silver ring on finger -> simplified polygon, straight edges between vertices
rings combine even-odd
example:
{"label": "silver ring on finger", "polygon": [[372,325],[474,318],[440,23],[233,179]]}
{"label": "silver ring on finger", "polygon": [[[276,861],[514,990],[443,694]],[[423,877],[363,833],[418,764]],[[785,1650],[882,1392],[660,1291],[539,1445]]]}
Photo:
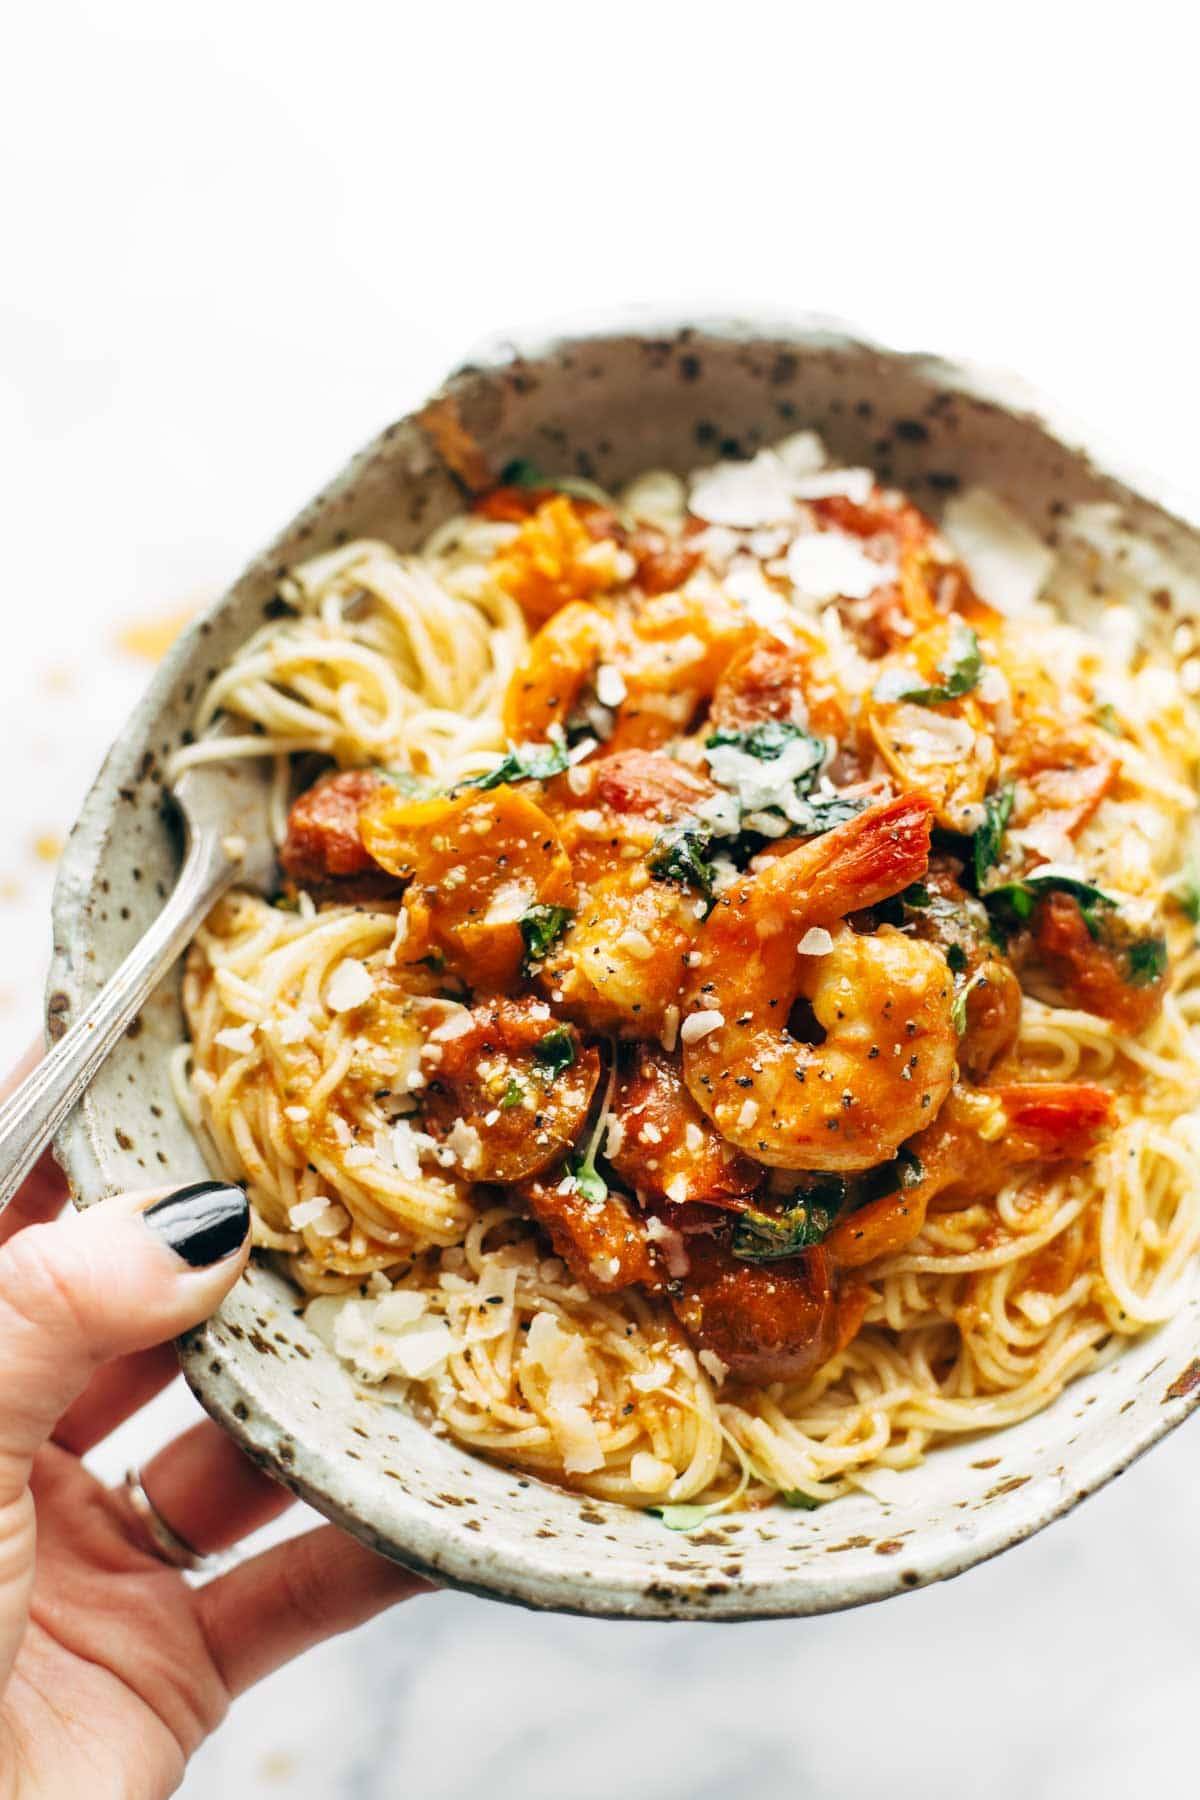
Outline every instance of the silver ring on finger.
{"label": "silver ring on finger", "polygon": [[214,1567],[222,1559],[207,1556],[197,1551],[173,1529],[158,1509],[144,1487],[139,1470],[131,1467],[125,1476],[124,1489],[130,1506],[149,1541],[149,1548],[164,1563],[181,1571],[196,1572]]}

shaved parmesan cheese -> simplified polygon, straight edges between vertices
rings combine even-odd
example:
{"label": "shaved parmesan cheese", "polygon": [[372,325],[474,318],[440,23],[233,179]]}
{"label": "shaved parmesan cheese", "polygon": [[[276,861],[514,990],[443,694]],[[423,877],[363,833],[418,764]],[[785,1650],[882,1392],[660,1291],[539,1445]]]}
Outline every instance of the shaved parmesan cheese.
{"label": "shaved parmesan cheese", "polygon": [[254,1038],[257,1028],[256,1023],[248,1021],[237,1027],[225,1027],[216,1033],[213,1040],[216,1045],[228,1049],[236,1054],[243,1055],[251,1053],[254,1048]]}
{"label": "shaved parmesan cheese", "polygon": [[483,1161],[480,1134],[476,1128],[459,1119],[454,1124],[445,1139],[445,1145],[463,1170],[469,1172],[480,1167]]}
{"label": "shaved parmesan cheese", "polygon": [[474,1022],[469,1009],[454,1003],[453,1008],[436,1028],[429,1033],[427,1042],[433,1044],[451,1041],[470,1032]]}
{"label": "shaved parmesan cheese", "polygon": [[634,1486],[646,1493],[658,1493],[664,1491],[675,1477],[675,1470],[671,1465],[645,1452],[637,1452],[630,1460],[630,1476]]}
{"label": "shaved parmesan cheese", "polygon": [[427,1309],[428,1299],[427,1295],[419,1291],[401,1289],[389,1292],[378,1300],[375,1309],[375,1321],[384,1330],[398,1330],[408,1326],[424,1315]]}
{"label": "shaved parmesan cheese", "polygon": [[799,537],[794,540],[787,557],[787,573],[795,588],[819,603],[840,598],[865,599],[882,586],[896,580],[899,571],[894,563],[876,561],[868,556],[857,541],[839,532],[820,532]]}
{"label": "shaved parmesan cheese", "polygon": [[859,467],[830,469],[794,479],[791,485],[793,494],[798,498],[808,500],[829,497],[843,497],[858,505],[865,505],[870,499],[874,486],[874,477],[870,469]]}
{"label": "shaved parmesan cheese", "polygon": [[305,1013],[296,1008],[289,1008],[282,1011],[277,1015],[273,1026],[275,1035],[281,1045],[290,1046],[305,1040],[309,1034],[310,1022]]}
{"label": "shaved parmesan cheese", "polygon": [[686,505],[686,494],[683,482],[674,474],[664,470],[647,471],[625,487],[619,496],[622,510],[645,523],[663,530],[674,530],[682,521]]}
{"label": "shaved parmesan cheese", "polygon": [[929,762],[951,764],[961,761],[972,755],[977,735],[966,721],[936,710],[912,704],[899,704],[887,719],[887,735],[896,752]]}
{"label": "shaved parmesan cheese", "polygon": [[341,1296],[321,1296],[309,1303],[305,1313],[306,1321],[361,1380],[374,1383],[395,1376],[405,1379],[428,1379],[440,1369],[456,1345],[453,1334],[445,1318],[427,1316],[427,1298],[422,1294],[402,1290],[386,1293],[374,1300],[348,1300]]}
{"label": "shaved parmesan cheese", "polygon": [[619,669],[612,665],[604,664],[597,669],[594,683],[597,698],[602,706],[610,708],[619,707],[626,697],[627,693],[626,683]]}
{"label": "shaved parmesan cheese", "polygon": [[[649,1240],[661,1248],[669,1275],[675,1280],[687,1274],[690,1266],[683,1237],[681,1233],[656,1216],[652,1216],[646,1220],[646,1230]],[[686,1199],[686,1182],[683,1182],[684,1191],[683,1198]],[[682,1177],[675,1179],[683,1181]]]}
{"label": "shaved parmesan cheese", "polygon": [[817,432],[810,430],[803,430],[792,434],[774,445],[774,453],[786,474],[793,481],[812,475],[823,469],[827,461],[827,452],[823,441]]}
{"label": "shaved parmesan cheese", "polygon": [[564,1331],[554,1314],[539,1311],[532,1320],[519,1364],[523,1374],[540,1372],[544,1379],[546,1420],[563,1457],[565,1473],[589,1473],[605,1466],[596,1425],[588,1409],[599,1393],[599,1380],[589,1360],[585,1341],[577,1333]]}
{"label": "shaved parmesan cheese", "polygon": [[[513,880],[500,884],[484,915],[483,923],[488,926],[516,923],[529,908],[537,892],[531,881]],[[435,1036],[455,1036],[460,1034],[458,1030],[447,1032],[442,1028]],[[470,1021],[459,1029],[470,1030]]]}
{"label": "shaved parmesan cheese", "polygon": [[698,1359],[701,1365],[709,1375],[716,1385],[720,1386],[728,1374],[729,1366],[720,1359],[713,1351],[705,1349],[698,1352]]}
{"label": "shaved parmesan cheese", "polygon": [[373,989],[371,976],[361,960],[354,958],[345,958],[334,970],[326,986],[325,1001],[330,1011],[339,1014],[352,1010],[364,1004],[371,996]]}
{"label": "shaved parmesan cheese", "polygon": [[677,1044],[680,1018],[680,1008],[676,1004],[671,1004],[664,1009],[662,1030],[660,1036],[660,1042],[664,1050],[669,1053],[675,1050]]}
{"label": "shaved parmesan cheese", "polygon": [[623,1121],[615,1114],[610,1114],[607,1124],[604,1148],[604,1153],[610,1160],[619,1154],[625,1141],[626,1129]]}
{"label": "shaved parmesan cheese", "polygon": [[297,1105],[284,1107],[284,1115],[291,1123],[303,1123],[310,1117],[308,1107]]}
{"label": "shaved parmesan cheese", "polygon": [[991,492],[975,487],[947,504],[942,523],[943,534],[963,561],[980,595],[1007,616],[1016,617],[1029,613],[1054,568],[1055,555],[1030,528]]}
{"label": "shaved parmesan cheese", "polygon": [[751,1129],[757,1120],[759,1109],[758,1102],[748,1098],[742,1105],[737,1117],[737,1128],[744,1131]]}
{"label": "shaved parmesan cheese", "polygon": [[827,954],[833,949],[833,940],[828,930],[820,927],[812,927],[807,930],[797,946],[798,954],[809,956],[818,956]]}
{"label": "shaved parmesan cheese", "polygon": [[691,1014],[683,1021],[679,1031],[680,1038],[686,1046],[699,1041],[725,1024],[724,1016],[720,1011],[712,1009],[702,1009]]}
{"label": "shaved parmesan cheese", "polygon": [[749,462],[722,462],[693,477],[689,503],[690,512],[710,523],[743,529],[779,523],[795,515],[784,467],[772,451],[762,451]]}
{"label": "shaved parmesan cheese", "polygon": [[302,1230],[323,1216],[333,1203],[326,1196],[316,1196],[305,1201],[294,1204],[288,1211],[288,1221],[293,1230]]}

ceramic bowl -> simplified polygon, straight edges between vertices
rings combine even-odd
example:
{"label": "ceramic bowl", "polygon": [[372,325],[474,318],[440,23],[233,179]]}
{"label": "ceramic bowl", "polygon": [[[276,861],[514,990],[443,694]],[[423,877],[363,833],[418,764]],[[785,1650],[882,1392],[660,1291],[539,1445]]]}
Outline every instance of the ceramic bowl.
{"label": "ceramic bowl", "polygon": [[[378,535],[407,550],[462,503],[462,483],[479,486],[516,455],[612,485],[651,465],[685,468],[722,456],[742,456],[802,426],[819,429],[839,460],[869,463],[935,513],[960,488],[982,481],[1047,539],[1067,505],[1113,501],[1130,542],[1153,548],[1177,576],[1176,600],[1200,578],[1200,536],[1177,502],[1120,472],[1016,383],[934,358],[888,351],[827,320],[803,320],[643,324],[490,345],[461,368],[422,410],[389,427],[303,512],[173,649],[105,763],[65,853],[55,899],[48,1028],[59,1033],[147,926],[176,875],[176,846],[161,807],[164,760],[181,739],[202,686],[264,618],[281,567],[357,535]],[[880,1599],[960,1572],[1037,1531],[1126,1467],[1200,1401],[1197,1302],[1101,1370],[1069,1387],[1048,1411],[1009,1431],[936,1451],[921,1468],[897,1480],[886,1504],[859,1494],[810,1514],[778,1507],[677,1535],[646,1514],[570,1494],[473,1457],[395,1408],[361,1394],[296,1313],[297,1293],[272,1269],[255,1265],[212,1320],[182,1341],[182,1366],[199,1399],[251,1455],[310,1504],[384,1554],[455,1586],[529,1605],[604,1616],[721,1620],[816,1613]],[[82,1205],[120,1188],[191,1180],[205,1173],[199,1149],[173,1103],[166,1064],[184,1029],[174,980],[149,1002],[63,1134],[58,1150]]]}

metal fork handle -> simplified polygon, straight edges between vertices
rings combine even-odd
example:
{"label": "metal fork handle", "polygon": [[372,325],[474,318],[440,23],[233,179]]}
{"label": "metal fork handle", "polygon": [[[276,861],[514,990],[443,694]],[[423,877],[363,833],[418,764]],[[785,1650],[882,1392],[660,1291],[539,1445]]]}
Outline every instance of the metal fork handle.
{"label": "metal fork handle", "polygon": [[192,838],[176,885],[158,916],[84,1012],[0,1108],[0,1211],[4,1208],[82,1096],[113,1047],[181,953],[195,929],[238,872],[215,833],[204,832]]}

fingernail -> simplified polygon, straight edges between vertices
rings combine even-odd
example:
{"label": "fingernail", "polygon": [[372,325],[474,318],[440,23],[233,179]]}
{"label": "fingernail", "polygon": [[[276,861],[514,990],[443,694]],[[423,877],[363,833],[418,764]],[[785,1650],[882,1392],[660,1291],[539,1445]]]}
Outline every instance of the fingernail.
{"label": "fingernail", "polygon": [[249,1205],[244,1191],[236,1185],[219,1181],[204,1181],[184,1187],[156,1202],[142,1214],[145,1224],[189,1265],[199,1268],[212,1265],[235,1253],[244,1242],[249,1226]]}

